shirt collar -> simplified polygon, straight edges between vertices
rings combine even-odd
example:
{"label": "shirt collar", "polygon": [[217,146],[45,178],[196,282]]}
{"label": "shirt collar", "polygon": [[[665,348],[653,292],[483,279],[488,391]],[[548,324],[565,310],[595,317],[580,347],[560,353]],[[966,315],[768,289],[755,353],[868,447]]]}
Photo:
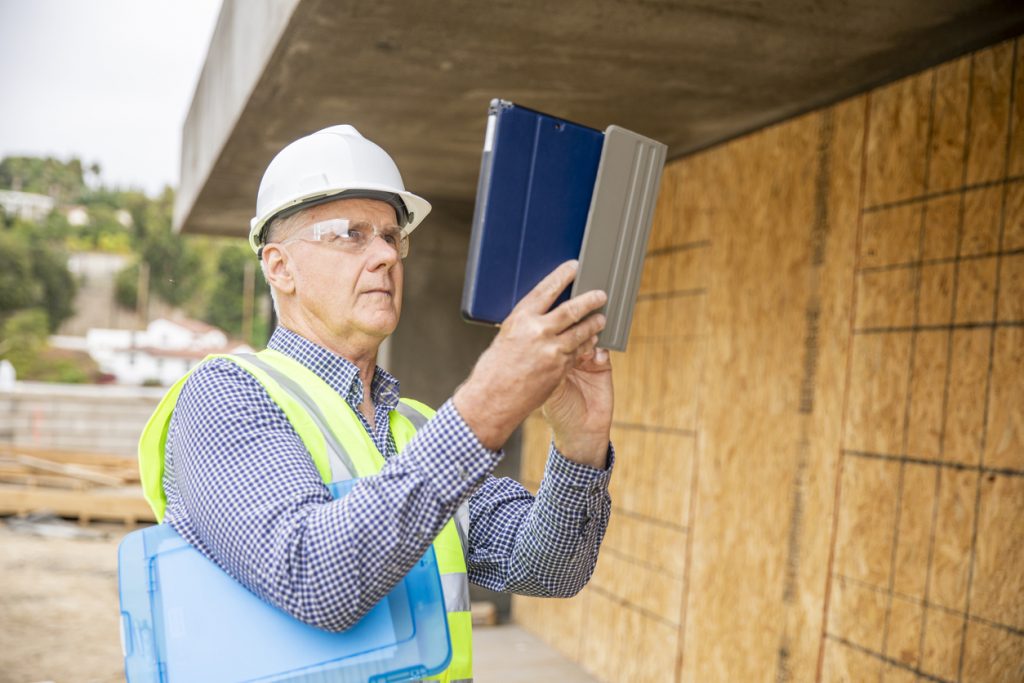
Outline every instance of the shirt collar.
{"label": "shirt collar", "polygon": [[[362,403],[363,389],[357,366],[350,361],[280,325],[275,330],[268,343],[267,347],[292,357],[318,376],[335,391],[345,398],[346,402],[356,408]],[[398,406],[400,381],[377,365],[371,384],[371,397],[374,405],[386,407],[391,410]]]}

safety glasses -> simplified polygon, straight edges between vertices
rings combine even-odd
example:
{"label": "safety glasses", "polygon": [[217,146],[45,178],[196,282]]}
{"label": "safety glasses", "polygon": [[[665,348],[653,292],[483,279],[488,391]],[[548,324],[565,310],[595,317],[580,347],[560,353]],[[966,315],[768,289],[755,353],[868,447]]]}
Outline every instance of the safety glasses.
{"label": "safety glasses", "polygon": [[401,228],[395,225],[377,226],[370,222],[338,218],[318,222],[303,228],[294,235],[280,243],[285,244],[298,240],[318,243],[337,250],[357,254],[365,252],[375,237],[379,237],[389,246],[394,249],[401,259],[405,259],[409,251],[409,236],[403,233]]}

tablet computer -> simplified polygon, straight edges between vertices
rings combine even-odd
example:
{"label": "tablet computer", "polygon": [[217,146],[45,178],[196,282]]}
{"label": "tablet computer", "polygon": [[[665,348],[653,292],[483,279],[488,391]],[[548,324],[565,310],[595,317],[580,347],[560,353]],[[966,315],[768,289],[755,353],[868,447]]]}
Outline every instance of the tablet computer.
{"label": "tablet computer", "polygon": [[[462,300],[462,317],[473,322],[499,324],[534,286],[564,260],[580,259],[580,267],[571,295],[594,289],[604,289],[610,297],[604,309],[608,322],[598,341],[603,348],[625,350],[666,150],[665,145],[617,126],[610,126],[603,132],[501,100],[490,102]],[[569,288],[555,301],[556,306],[570,296]]]}
{"label": "tablet computer", "polygon": [[[560,263],[579,256],[604,137],[600,131],[540,113],[504,100],[491,101],[481,164],[461,312],[468,321],[496,324],[505,319],[516,303]],[[570,296],[567,290],[559,299],[559,303]]]}

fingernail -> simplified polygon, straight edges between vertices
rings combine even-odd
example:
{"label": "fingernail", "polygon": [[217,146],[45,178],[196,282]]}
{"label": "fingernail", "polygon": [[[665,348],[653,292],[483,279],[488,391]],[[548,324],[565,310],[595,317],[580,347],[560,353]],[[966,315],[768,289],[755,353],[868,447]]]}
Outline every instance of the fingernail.
{"label": "fingernail", "polygon": [[574,269],[578,268],[579,262],[578,260],[574,259],[567,261],[566,263]]}

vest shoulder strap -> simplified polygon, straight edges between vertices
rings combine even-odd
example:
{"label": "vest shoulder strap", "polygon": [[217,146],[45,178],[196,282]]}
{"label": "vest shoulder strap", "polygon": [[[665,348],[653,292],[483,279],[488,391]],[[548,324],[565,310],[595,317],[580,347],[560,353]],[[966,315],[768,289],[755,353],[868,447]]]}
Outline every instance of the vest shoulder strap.
{"label": "vest shoulder strap", "polygon": [[[331,476],[323,478],[327,481],[339,481],[355,478],[357,471],[350,454],[330,428],[328,419],[317,403],[301,384],[259,354],[236,354],[231,358],[237,362],[239,359],[258,368],[272,378],[279,388],[305,410],[321,436],[329,456],[328,468]],[[293,425],[297,426],[291,415],[286,414]],[[320,463],[316,463],[320,471]],[[270,392],[273,398],[274,392]]]}
{"label": "vest shoulder strap", "polygon": [[251,374],[265,389],[282,410],[303,441],[323,481],[331,482],[331,469],[325,440],[312,418],[302,405],[282,390],[277,390],[278,384],[263,370],[239,357],[219,354],[208,356],[198,365],[174,384],[163,398],[147,422],[140,436],[138,449],[140,480],[145,498],[154,512],[158,522],[163,521],[166,509],[166,495],[163,488],[166,445],[172,415],[185,384],[198,367],[213,359],[224,358],[234,363]]}

